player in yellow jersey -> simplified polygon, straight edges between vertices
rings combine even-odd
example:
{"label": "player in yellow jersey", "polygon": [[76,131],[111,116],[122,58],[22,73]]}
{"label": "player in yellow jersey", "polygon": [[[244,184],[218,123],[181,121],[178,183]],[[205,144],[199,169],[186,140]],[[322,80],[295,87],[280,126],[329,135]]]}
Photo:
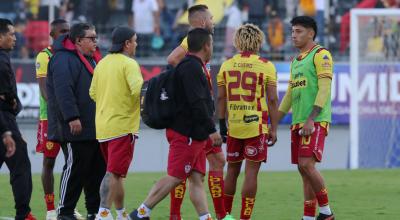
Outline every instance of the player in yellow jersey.
{"label": "player in yellow jersey", "polygon": [[321,162],[324,148],[325,137],[328,133],[329,124],[331,121],[331,86],[333,71],[333,61],[330,52],[314,42],[317,32],[317,24],[313,18],[306,16],[299,16],[292,19],[292,40],[294,45],[301,53],[291,61],[290,82],[287,91],[280,105],[278,115],[280,120],[292,108],[291,143],[291,153],[292,163],[297,165],[300,174],[302,178],[304,194],[304,212],[302,220],[315,220],[317,202],[319,206],[319,214],[316,220],[334,220],[334,216],[328,203],[328,194],[323,178],[315,166],[317,162]]}
{"label": "player in yellow jersey", "polygon": [[[278,108],[277,87],[277,76],[274,64],[266,59],[259,56],[258,53],[264,40],[264,34],[258,27],[252,24],[244,24],[236,31],[234,39],[234,44],[239,53],[223,63],[217,76],[218,88],[218,117],[220,120],[220,128],[226,127],[225,122],[225,116],[228,116],[227,160],[228,164],[227,174],[225,178],[225,205],[227,212],[231,213],[233,199],[236,189],[236,184],[243,160],[246,160],[245,167],[245,177],[242,190],[242,206],[240,216],[240,220],[250,219],[254,206],[257,189],[257,176],[262,162],[266,162],[267,156],[267,146],[272,145],[277,141],[276,134],[278,120],[277,115]],[[269,130],[267,121],[271,121],[271,126]]]}
{"label": "player in yellow jersey", "polygon": [[[224,185],[223,174],[223,170],[225,163],[225,158],[220,146],[212,146],[211,141],[209,140],[205,149],[206,156],[209,163],[209,169],[208,184],[211,196],[212,196],[214,208],[216,213],[217,219],[223,219],[227,220],[232,219],[230,215],[226,215],[224,204],[223,189]],[[194,5],[188,9],[188,18],[191,28],[202,28],[212,33],[214,32],[214,26],[213,17],[206,5]],[[181,220],[180,210],[186,189],[186,183],[184,182],[177,186],[171,193],[170,220]],[[187,37],[182,40],[181,45],[174,49],[168,57],[167,60],[170,65],[176,66],[185,56],[188,51],[188,46]],[[210,64],[207,62],[205,73],[211,82],[210,68]]]}

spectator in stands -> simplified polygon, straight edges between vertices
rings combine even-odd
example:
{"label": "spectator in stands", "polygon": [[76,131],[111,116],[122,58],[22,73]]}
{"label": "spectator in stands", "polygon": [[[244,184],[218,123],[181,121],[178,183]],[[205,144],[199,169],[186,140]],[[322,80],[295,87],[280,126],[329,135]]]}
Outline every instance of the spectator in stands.
{"label": "spectator in stands", "polygon": [[241,4],[248,7],[248,14],[249,18],[248,22],[256,25],[261,28],[262,28],[262,26],[266,20],[266,15],[268,15],[271,8],[270,7],[269,0],[242,0]]}
{"label": "spectator in stands", "polygon": [[227,15],[228,16],[227,21],[225,32],[225,37],[224,54],[224,58],[229,58],[233,56],[234,52],[233,40],[234,34],[237,29],[242,23],[242,14],[240,8],[240,7],[237,1],[235,1],[231,6],[225,9],[225,15]]}
{"label": "spectator in stands", "polygon": [[[160,15],[160,23],[161,33],[163,37],[166,42],[170,43],[171,44],[167,46],[176,46],[174,38],[175,30],[174,32],[175,27],[174,25],[176,18],[177,13],[180,9],[182,6],[182,2],[184,2],[184,0],[166,0],[168,1],[163,0],[164,4],[164,7],[160,7],[161,14]],[[187,5],[184,9],[185,10],[187,9]],[[185,33],[186,35],[186,30]]]}
{"label": "spectator in stands", "polygon": [[[340,52],[342,53],[346,52],[349,46],[350,36],[350,11],[349,11],[343,15],[341,20],[340,35]],[[362,1],[358,3],[355,7],[356,8],[375,8],[379,1],[377,0],[362,0]]]}
{"label": "spectator in stands", "polygon": [[15,9],[15,0],[1,0],[0,3],[0,18],[4,18],[10,20],[14,20],[16,16]]}
{"label": "spectator in stands", "polygon": [[29,51],[26,45],[26,38],[24,35],[26,25],[24,21],[20,20],[16,20],[15,23],[15,28],[16,44],[14,49],[12,52],[12,57],[15,58],[28,59],[29,57]]}
{"label": "spectator in stands", "polygon": [[56,18],[59,17],[59,9],[61,4],[60,0],[40,0],[39,12],[38,19],[41,20],[48,20],[49,18],[49,8],[50,6],[54,6],[54,15]]}
{"label": "spectator in stands", "polygon": [[156,0],[132,0],[132,9],[133,17],[132,15],[133,23],[132,21],[133,27],[137,34],[139,44],[137,48],[137,56],[141,56],[141,57],[150,55],[150,43],[154,34],[158,36],[160,35],[160,30],[159,9],[158,4]]}
{"label": "spectator in stands", "polygon": [[283,53],[282,55],[283,50],[285,35],[284,30],[284,26],[283,22],[279,16],[278,16],[276,11],[272,11],[271,14],[271,18],[268,24],[267,39],[269,44],[271,48],[271,52],[272,60],[282,60],[283,58]]}
{"label": "spectator in stands", "polygon": [[324,45],[325,29],[325,19],[324,15],[325,11],[325,0],[314,0],[315,2],[315,7],[316,11],[315,15],[315,19],[317,23],[317,25],[320,29],[318,32],[316,40],[319,44],[323,46]]}
{"label": "spectator in stands", "polygon": [[383,35],[383,23],[376,18],[375,17],[372,23],[373,35],[368,38],[366,52],[367,57],[375,59],[383,58],[384,43],[382,33]]}
{"label": "spectator in stands", "polygon": [[318,0],[299,0],[299,9],[301,10],[301,14],[309,16],[315,16],[316,14],[316,1]]}

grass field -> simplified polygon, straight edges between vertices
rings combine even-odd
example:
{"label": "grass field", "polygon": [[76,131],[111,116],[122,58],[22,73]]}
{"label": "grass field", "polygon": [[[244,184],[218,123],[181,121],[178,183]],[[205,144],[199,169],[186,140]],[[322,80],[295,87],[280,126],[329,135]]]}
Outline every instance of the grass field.
{"label": "grass field", "polygon": [[[400,219],[400,169],[394,169],[390,170],[323,171],[330,195],[330,203],[338,220],[375,220]],[[252,219],[257,220],[271,219],[276,220],[288,220],[299,219],[302,214],[302,194],[299,175],[295,172],[264,172],[260,174],[256,203]],[[146,196],[148,191],[163,173],[133,173],[128,176],[125,183],[126,189],[126,206],[128,210],[138,206]],[[9,179],[7,175],[0,175],[0,216],[14,216],[14,204],[9,183]],[[34,187],[31,205],[33,212],[40,220],[44,219],[45,209],[43,198],[43,193],[39,175],[34,175],[33,180]],[[167,198],[152,211],[152,220],[168,220],[169,206],[169,199]],[[187,193],[184,203],[182,211],[184,219],[191,220],[198,219],[196,214],[191,204]],[[233,210],[233,215],[238,218],[240,207],[240,186],[238,186],[238,190],[235,198]],[[84,203],[81,198],[77,208],[83,213],[85,213]],[[209,200],[209,208],[213,211],[211,200]],[[56,177],[56,183],[59,184],[59,174]]]}

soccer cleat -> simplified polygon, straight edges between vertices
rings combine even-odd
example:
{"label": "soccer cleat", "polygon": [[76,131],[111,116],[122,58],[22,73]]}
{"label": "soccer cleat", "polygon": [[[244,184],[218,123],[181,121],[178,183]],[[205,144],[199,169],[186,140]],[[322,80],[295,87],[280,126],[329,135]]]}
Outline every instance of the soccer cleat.
{"label": "soccer cleat", "polygon": [[46,220],[57,220],[57,214],[56,210],[50,210],[52,211],[47,211],[46,218]]}
{"label": "soccer cleat", "polygon": [[36,220],[36,218],[32,215],[31,211],[25,218],[25,220]]}
{"label": "soccer cleat", "polygon": [[150,218],[148,217],[139,218],[138,216],[138,212],[135,208],[135,210],[129,214],[129,218],[127,219],[132,220],[150,220]]}
{"label": "soccer cleat", "polygon": [[76,220],[75,216],[71,215],[69,216],[63,215],[65,216],[59,215],[58,218],[58,220]]}
{"label": "soccer cleat", "polygon": [[321,213],[320,212],[317,218],[317,220],[334,220],[335,218],[333,213],[330,215],[328,215]]}
{"label": "soccer cleat", "polygon": [[74,215],[77,220],[85,220],[85,218],[79,213],[77,209],[74,209]]}
{"label": "soccer cleat", "polygon": [[97,214],[87,214],[86,220],[96,220]]}
{"label": "soccer cleat", "polygon": [[114,220],[112,214],[109,212],[105,210],[103,211],[99,214],[98,213],[95,219],[98,220]]}
{"label": "soccer cleat", "polygon": [[228,214],[229,215],[227,215],[221,220],[235,220],[233,216]]}

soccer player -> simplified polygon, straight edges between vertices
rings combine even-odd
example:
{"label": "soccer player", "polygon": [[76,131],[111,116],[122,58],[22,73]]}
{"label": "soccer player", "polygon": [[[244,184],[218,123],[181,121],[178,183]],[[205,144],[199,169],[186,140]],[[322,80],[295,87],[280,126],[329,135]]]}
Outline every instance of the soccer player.
{"label": "soccer player", "polygon": [[[53,172],[55,161],[60,149],[60,144],[47,140],[47,103],[46,80],[48,63],[53,54],[53,49],[51,45],[37,54],[36,61],[36,76],[39,86],[41,96],[40,97],[40,102],[39,121],[37,135],[37,141],[36,152],[43,153],[43,163],[42,176],[41,176],[43,188],[45,195],[44,197],[47,209],[46,220],[57,220],[57,214],[55,210],[54,199],[54,177]],[[68,22],[62,19],[56,19],[51,24],[51,30],[50,35],[54,42],[60,35],[68,33],[70,28]]]}
{"label": "soccer player", "polygon": [[124,193],[123,180],[126,176],[133,157],[134,147],[135,142],[139,130],[140,118],[140,93],[143,82],[143,80],[138,63],[132,58],[135,53],[137,44],[136,40],[137,36],[133,30],[127,27],[117,27],[112,33],[112,46],[110,50],[110,54],[103,58],[95,68],[93,80],[89,92],[90,96],[96,103],[96,136],[100,143],[101,150],[105,159],[107,166],[107,170],[100,187],[100,195],[101,199],[99,209],[96,220],[112,220],[113,218],[110,212],[111,207],[114,202],[117,214],[117,220],[127,220],[128,216],[124,208]]}
{"label": "soccer player", "polygon": [[[232,212],[232,204],[236,188],[237,179],[240,172],[243,160],[246,160],[245,167],[245,176],[242,191],[242,206],[240,214],[240,220],[250,219],[254,207],[257,189],[257,179],[260,166],[262,162],[266,162],[267,158],[267,154],[268,140],[272,146],[276,141],[278,101],[277,94],[277,81],[276,70],[274,64],[258,55],[260,49],[264,40],[264,34],[258,27],[252,24],[246,24],[239,27],[235,34],[234,41],[235,48],[241,52],[223,63],[217,76],[218,90],[218,117],[220,120],[220,127],[226,127],[225,116],[227,112],[228,119],[227,157],[228,168],[225,180],[225,206],[228,213]],[[268,119],[270,119],[271,127],[269,131],[268,124]]]}
{"label": "soccer player", "polygon": [[[212,198],[217,219],[230,219],[231,217],[226,215],[223,195],[224,180],[223,179],[223,169],[225,165],[225,159],[220,146],[215,147],[211,145],[210,139],[207,143],[205,150],[207,159],[209,163],[209,169],[208,184],[210,193]],[[214,26],[213,17],[206,5],[194,5],[188,9],[188,18],[191,28],[204,28],[213,34]],[[181,220],[181,207],[186,189],[186,182],[183,182],[171,191],[170,200],[170,220]],[[182,40],[182,44],[173,50],[167,59],[168,63],[174,66],[184,58],[188,51],[187,37]],[[207,69],[206,73],[208,78],[211,79],[209,63],[206,64]]]}
{"label": "soccer player", "polygon": [[316,162],[321,162],[324,145],[325,137],[328,133],[329,124],[331,121],[331,86],[333,67],[333,62],[331,54],[324,48],[314,42],[317,32],[317,25],[313,18],[306,16],[300,16],[292,19],[292,40],[294,45],[301,53],[291,62],[290,82],[286,93],[279,108],[279,119],[282,119],[287,112],[292,108],[291,145],[291,155],[292,163],[297,165],[299,171],[303,181],[304,199],[304,211],[303,220],[315,220],[316,204],[318,202],[320,215],[316,218],[319,220],[333,220],[334,216],[328,204],[328,193],[322,176],[315,166]]}
{"label": "soccer player", "polygon": [[141,204],[139,208],[130,214],[131,220],[140,219],[150,219],[150,212],[167,194],[184,180],[189,179],[190,198],[198,215],[200,220],[210,220],[211,216],[208,210],[206,197],[203,184],[203,179],[205,174],[206,158],[204,150],[208,139],[211,139],[212,145],[215,146],[222,144],[222,139],[220,135],[217,131],[213,119],[214,107],[210,89],[208,84],[210,83],[205,74],[205,63],[209,61],[211,57],[213,49],[213,43],[212,36],[207,30],[200,28],[192,29],[188,34],[188,40],[189,52],[177,67],[175,74],[176,92],[177,108],[177,114],[170,126],[166,131],[166,135],[170,146],[169,150],[167,175],[158,181],[152,189],[145,201]]}

